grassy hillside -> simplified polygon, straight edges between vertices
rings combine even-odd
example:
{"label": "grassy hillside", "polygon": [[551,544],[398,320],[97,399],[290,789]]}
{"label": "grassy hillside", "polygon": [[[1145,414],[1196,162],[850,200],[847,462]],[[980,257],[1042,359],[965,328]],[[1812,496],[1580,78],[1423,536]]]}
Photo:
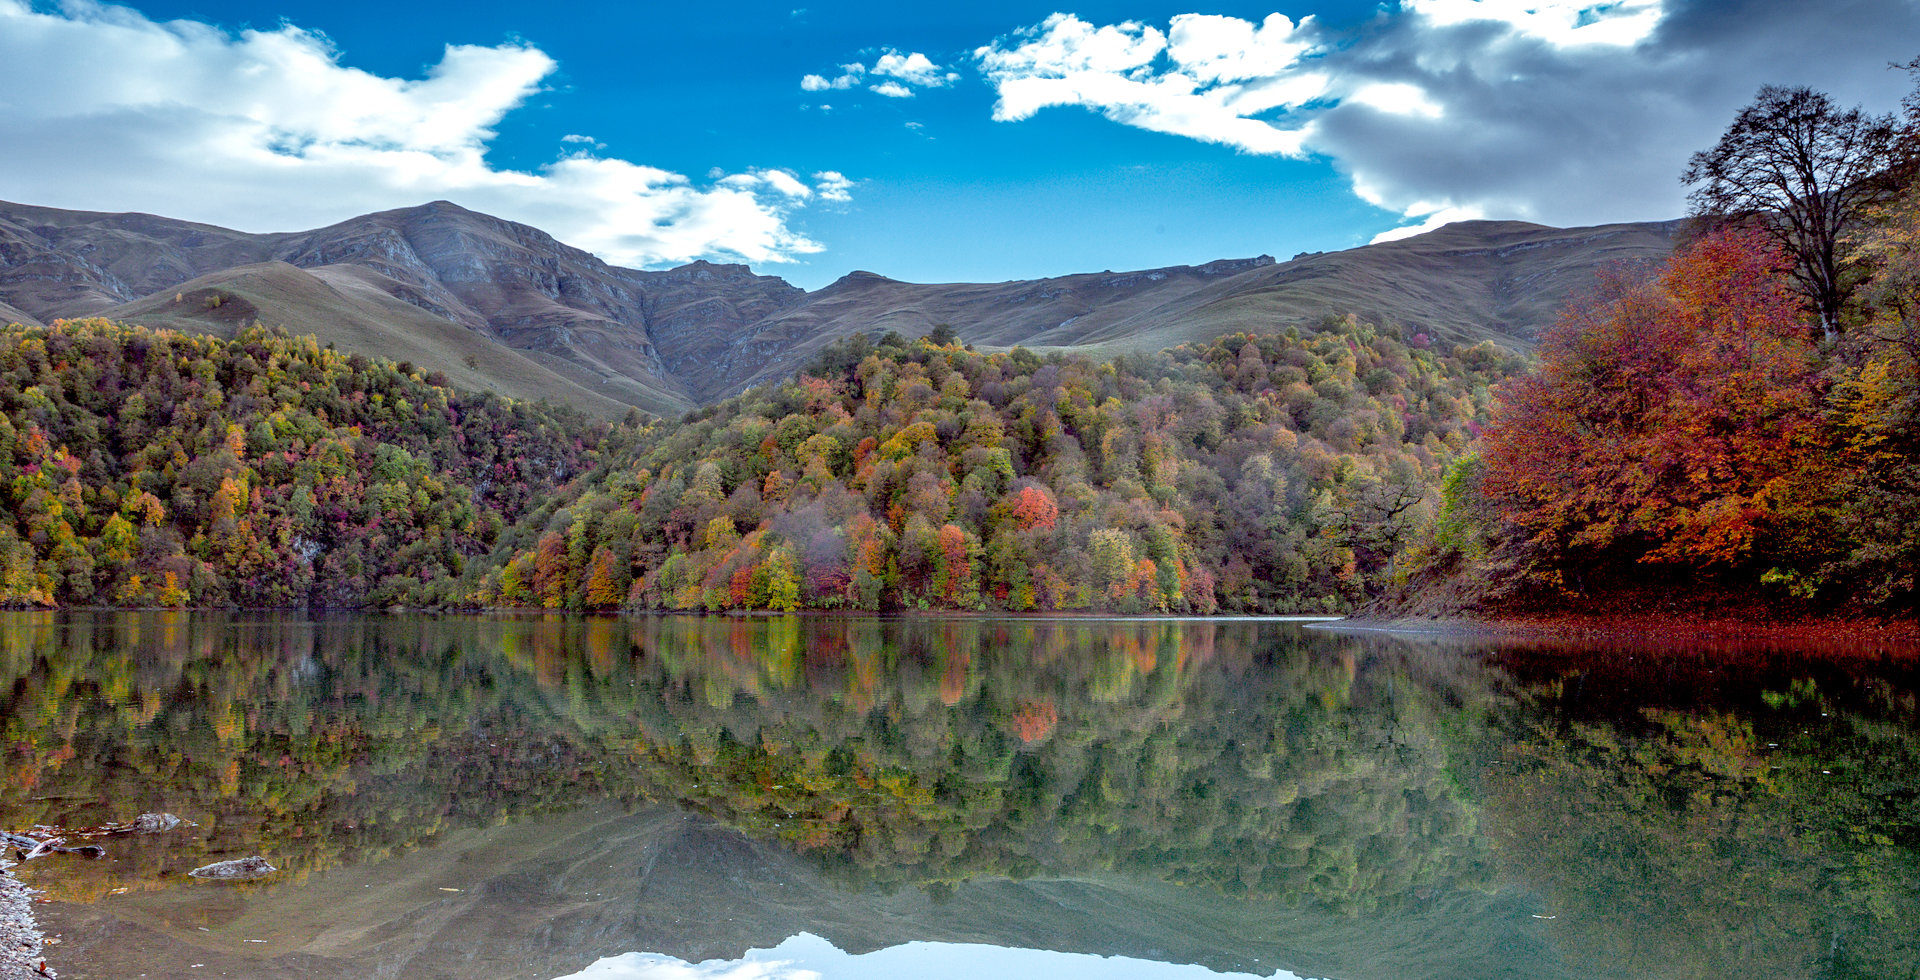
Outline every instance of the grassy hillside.
{"label": "grassy hillside", "polygon": [[[147,326],[228,338],[257,323],[296,335],[313,335],[344,351],[413,364],[425,371],[442,373],[453,386],[472,391],[489,391],[510,398],[567,404],[603,417],[623,416],[633,405],[590,388],[483,334],[392,298],[371,280],[378,275],[360,267],[327,267],[305,271],[279,261],[228,269],[181,284],[176,290],[106,310],[103,317]],[[683,411],[685,402],[629,384],[625,392],[654,412]]]}
{"label": "grassy hillside", "polygon": [[[978,347],[1087,352],[1096,357],[1149,352],[1235,333],[1311,330],[1327,315],[1350,315],[1447,346],[1489,339],[1515,350],[1529,346],[1561,306],[1590,285],[1595,272],[1621,262],[1658,262],[1672,250],[1675,222],[1560,229],[1515,222],[1464,222],[1406,240],[1276,262],[1265,256],[1134,271],[1108,271],[997,283],[907,283],[860,271],[812,294],[742,266],[699,262],[660,272],[616,268],[539,230],[441,202],[357,217],[313,231],[253,235],[142,214],[100,214],[0,203],[1,302],[42,323],[61,317],[101,315],[229,335],[246,314],[174,302],[175,295],[221,288],[254,305],[258,320],[338,346],[428,365],[460,383],[515,397],[548,397],[600,415],[623,413],[612,402],[670,415],[791,376],[826,346],[858,334],[920,337],[943,325]],[[274,262],[303,271],[330,289],[297,279]]]}
{"label": "grassy hillside", "polygon": [[811,295],[795,308],[745,328],[732,343],[723,373],[738,376],[742,364],[750,369],[740,385],[779,381],[799,368],[819,348],[855,333],[897,331],[910,338],[949,324],[961,339],[985,347],[1023,346],[1036,351],[1081,352],[1097,357],[1150,352],[1236,333],[1265,334],[1292,328],[1312,330],[1329,315],[1350,315],[1450,347],[1489,339],[1511,350],[1529,349],[1566,303],[1592,286],[1596,272],[1616,266],[1659,262],[1670,253],[1680,222],[1638,223],[1561,230],[1521,222],[1460,222],[1410,239],[1337,252],[1300,256],[1283,264],[1259,259],[1214,262],[1207,265],[991,284],[911,284],[859,272]]}

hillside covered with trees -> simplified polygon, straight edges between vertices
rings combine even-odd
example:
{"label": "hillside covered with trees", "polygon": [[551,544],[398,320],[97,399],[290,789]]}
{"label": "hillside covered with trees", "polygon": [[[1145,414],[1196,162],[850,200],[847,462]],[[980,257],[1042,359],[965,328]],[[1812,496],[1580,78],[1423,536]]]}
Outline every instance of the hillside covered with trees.
{"label": "hillside covered with trees", "polygon": [[1520,363],[1488,344],[1442,353],[1346,318],[1308,335],[1244,336],[1123,361],[970,350],[943,336],[920,340],[855,338],[825,350],[806,374],[655,427],[594,422],[564,411],[454,391],[441,378],[255,329],[229,341],[88,320],[9,329],[0,335],[0,475],[13,519],[0,525],[0,602],[25,605],[518,606],[554,609],[937,608],[1218,612],[1340,610],[1366,597],[1431,507],[1430,485],[1479,430],[1492,386]]}
{"label": "hillside covered with trees", "polygon": [[1488,344],[1441,354],[1348,318],[1309,335],[1244,336],[1114,362],[973,351],[937,334],[921,341],[856,339],[828,348],[801,377],[742,396],[655,431],[627,461],[578,484],[506,538],[512,556],[477,584],[477,603],[568,609],[913,608],[1213,613],[1339,610],[1364,598],[1390,565],[1402,539],[1428,516],[1429,487],[1475,434],[1492,386],[1520,363]]}
{"label": "hillside covered with trees", "polygon": [[461,598],[454,584],[524,513],[588,466],[614,429],[566,410],[455,391],[405,365],[371,360],[255,328],[230,341],[91,320],[0,330],[0,604],[168,606],[443,605]]}

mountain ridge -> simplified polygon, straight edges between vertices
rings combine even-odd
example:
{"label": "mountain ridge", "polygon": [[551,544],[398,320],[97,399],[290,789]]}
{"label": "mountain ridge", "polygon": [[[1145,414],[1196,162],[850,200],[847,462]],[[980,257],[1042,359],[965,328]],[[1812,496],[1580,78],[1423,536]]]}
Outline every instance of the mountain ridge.
{"label": "mountain ridge", "polygon": [[967,342],[993,347],[1070,348],[1106,353],[1148,351],[1228,334],[1313,326],[1328,314],[1351,314],[1450,343],[1494,342],[1521,348],[1607,263],[1659,260],[1671,249],[1680,222],[1643,222],[1564,230],[1522,222],[1462,222],[1401,241],[1279,260],[1267,255],[1141,270],[1093,272],[997,283],[910,283],[860,269],[812,292],[739,264],[698,261],[663,271],[617,267],[531,226],[438,201],[360,216],[312,230],[253,234],[150,214],[75,211],[0,202],[0,319],[28,322],[101,315],[224,335],[254,319],[445,374],[451,379],[517,397],[551,398],[606,416],[633,406],[669,415],[796,371],[820,348],[853,334],[893,330],[914,337],[946,324]]}

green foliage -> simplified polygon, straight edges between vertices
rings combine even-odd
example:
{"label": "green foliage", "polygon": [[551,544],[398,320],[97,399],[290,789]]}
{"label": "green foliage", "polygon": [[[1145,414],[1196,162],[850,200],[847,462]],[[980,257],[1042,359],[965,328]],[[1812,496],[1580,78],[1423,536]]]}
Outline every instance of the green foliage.
{"label": "green foliage", "polygon": [[1487,832],[1504,866],[1525,880],[1542,882],[1559,939],[1577,975],[1675,978],[1728,976],[1881,977],[1911,975],[1917,964],[1911,924],[1920,919],[1915,798],[1888,788],[1908,785],[1920,767],[1911,661],[1874,663],[1686,645],[1635,650],[1633,656],[1521,656],[1511,663],[1526,692],[1500,765],[1484,769]]}

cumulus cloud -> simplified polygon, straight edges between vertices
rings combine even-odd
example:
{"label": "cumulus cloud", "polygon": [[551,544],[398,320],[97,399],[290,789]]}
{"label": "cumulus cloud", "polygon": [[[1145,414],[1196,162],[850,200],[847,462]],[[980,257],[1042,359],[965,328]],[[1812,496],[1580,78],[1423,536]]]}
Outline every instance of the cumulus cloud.
{"label": "cumulus cloud", "polygon": [[958,80],[960,75],[934,63],[924,54],[917,52],[903,55],[896,50],[887,49],[876,61],[870,70],[873,74],[895,79],[908,84],[921,87],[944,87]]}
{"label": "cumulus cloud", "polygon": [[803,77],[801,84],[802,90],[811,91],[846,90],[859,85],[864,78],[867,71],[864,65],[856,62],[841,66],[841,73],[832,79],[816,74],[808,74]]}
{"label": "cumulus cloud", "polygon": [[1232,18],[1192,14],[1176,15],[1168,32],[1135,21],[1096,27],[1071,14],[1054,14],[1041,24],[976,50],[976,58],[998,95],[993,118],[1003,121],[1022,120],[1050,106],[1080,105],[1095,109],[1116,122],[1264,154],[1300,156],[1307,133],[1305,125],[1289,126],[1254,117],[1269,110],[1301,106],[1323,93],[1325,81],[1311,72],[1293,70],[1310,47],[1303,38],[1313,18],[1296,25],[1285,16],[1273,14],[1258,26]]}
{"label": "cumulus cloud", "polygon": [[1244,153],[1331,160],[1363,200],[1403,216],[1407,223],[1382,237],[1401,237],[1467,217],[1512,218],[1567,225],[1676,216],[1684,211],[1684,190],[1675,179],[1691,153],[1710,145],[1762,83],[1811,84],[1850,102],[1890,109],[1907,81],[1884,66],[1919,54],[1920,5],[1912,0],[1844,0],[1827,6],[1787,0],[1401,0],[1365,23],[1346,28],[1274,14],[1259,22],[1198,13],[1173,16],[1166,27],[1138,22],[1095,24],[1061,13],[977,49],[974,60],[996,92],[994,119],[1023,121],[1050,107],[1079,106],[1126,125],[1227,146]]}
{"label": "cumulus cloud", "polygon": [[911,98],[918,89],[947,87],[962,78],[960,74],[937,64],[921,52],[902,53],[896,49],[888,48],[883,50],[871,66],[858,62],[841,65],[838,74],[831,78],[820,74],[806,74],[801,81],[801,89],[812,92],[852,89],[866,83],[870,91],[889,98]]}
{"label": "cumulus cloud", "polygon": [[819,201],[840,204],[850,203],[852,199],[851,190],[854,182],[839,171],[828,170],[814,173],[815,188]]}
{"label": "cumulus cloud", "polygon": [[535,225],[619,264],[650,265],[723,255],[755,262],[786,262],[822,247],[787,225],[813,191],[784,171],[761,171],[702,184],[667,170],[593,155],[592,138],[571,133],[561,139],[571,151],[534,173],[497,169],[484,159],[501,119],[539,90],[557,63],[532,45],[450,46],[422,79],[390,78],[345,66],[326,38],[291,25],[231,34],[194,21],[156,22],[133,10],[75,0],[47,13],[18,0],[0,0],[0,93],[0,133],[0,197],[46,205],[101,210],[141,210],[257,231],[309,228],[361,213],[448,198],[472,208]]}

